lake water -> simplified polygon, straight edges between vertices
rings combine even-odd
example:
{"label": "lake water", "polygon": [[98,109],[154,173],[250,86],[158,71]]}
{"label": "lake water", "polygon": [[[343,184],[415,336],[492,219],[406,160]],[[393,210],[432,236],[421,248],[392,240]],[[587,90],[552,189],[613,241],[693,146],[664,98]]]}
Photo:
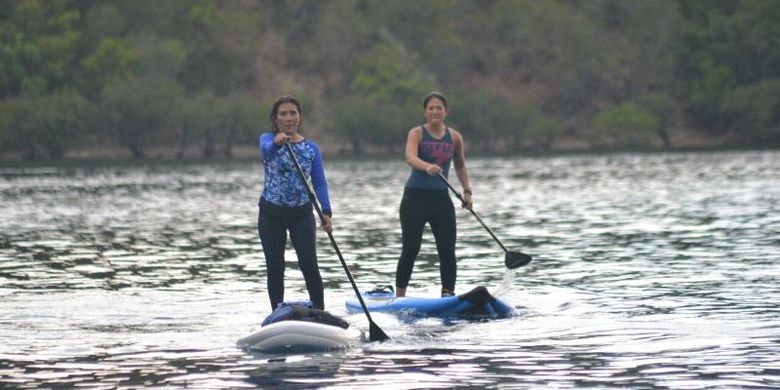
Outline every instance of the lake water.
{"label": "lake water", "polygon": [[[262,181],[259,162],[251,161],[0,168],[0,388],[335,388],[526,388],[615,387],[639,389],[780,388],[780,152],[738,152],[592,155],[469,159],[475,209],[508,247],[532,254],[535,261],[511,273],[503,265],[503,252],[468,212],[458,208],[458,292],[483,284],[517,309],[514,318],[493,321],[413,320],[374,313],[372,317],[392,339],[325,353],[266,354],[240,350],[234,342],[256,330],[269,311],[263,258],[256,232],[256,204]],[[392,283],[401,244],[397,210],[408,169],[401,160],[328,160],[326,164],[334,207],[335,238],[361,290]],[[364,314],[347,314],[343,303],[354,293],[325,234],[318,234],[320,263],[326,287],[326,309],[368,331]],[[408,291],[411,296],[435,296],[439,289],[438,263],[429,230]],[[307,298],[292,250],[288,252],[287,299]]]}

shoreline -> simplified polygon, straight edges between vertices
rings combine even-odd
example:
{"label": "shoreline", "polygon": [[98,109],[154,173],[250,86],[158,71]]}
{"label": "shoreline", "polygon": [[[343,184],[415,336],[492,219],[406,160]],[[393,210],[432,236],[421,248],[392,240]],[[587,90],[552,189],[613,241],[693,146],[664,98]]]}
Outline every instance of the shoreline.
{"label": "shoreline", "polygon": [[[195,155],[187,155],[180,157],[169,153],[152,155],[139,159],[132,158],[129,153],[91,153],[87,152],[69,153],[63,159],[47,159],[29,160],[21,158],[10,158],[0,155],[0,167],[29,167],[59,165],[63,166],[89,164],[173,164],[201,162],[227,163],[254,160],[260,161],[259,153],[253,148],[247,148],[230,156],[221,155],[210,157],[206,157]],[[642,154],[665,153],[698,153],[740,151],[767,151],[780,150],[780,147],[768,146],[764,147],[731,145],[708,145],[706,146],[695,146],[666,148],[622,149],[552,149],[533,151],[522,151],[515,153],[483,153],[473,152],[469,154],[469,158],[494,157],[546,157],[602,154],[606,155],[631,153]],[[403,160],[402,152],[397,153],[365,153],[361,154],[341,153],[323,153],[324,157],[329,160],[376,159],[382,160],[397,159]]]}
{"label": "shoreline", "polygon": [[[63,158],[56,159],[44,158],[31,160],[24,158],[21,152],[0,152],[0,166],[16,165],[65,164],[83,162],[121,162],[190,161],[221,161],[259,159],[260,155],[255,143],[233,146],[230,155],[218,152],[209,157],[204,157],[199,147],[190,147],[183,149],[175,147],[158,147],[145,149],[145,158],[134,158],[129,149],[115,146],[98,147],[87,149],[76,149],[67,151]],[[698,152],[740,150],[780,150],[780,145],[745,145],[726,138],[709,138],[689,133],[679,133],[672,141],[672,147],[665,148],[658,144],[630,147],[601,148],[592,146],[585,141],[572,137],[562,138],[556,141],[551,147],[543,149],[522,149],[515,152],[505,151],[485,151],[467,150],[467,155],[472,157],[489,156],[503,156],[507,157],[526,156],[548,156],[582,154],[652,153],[675,152]],[[372,145],[366,145],[361,149],[361,153],[354,154],[349,143],[338,143],[326,138],[318,141],[323,156],[328,159],[403,158],[403,144],[394,148]]]}

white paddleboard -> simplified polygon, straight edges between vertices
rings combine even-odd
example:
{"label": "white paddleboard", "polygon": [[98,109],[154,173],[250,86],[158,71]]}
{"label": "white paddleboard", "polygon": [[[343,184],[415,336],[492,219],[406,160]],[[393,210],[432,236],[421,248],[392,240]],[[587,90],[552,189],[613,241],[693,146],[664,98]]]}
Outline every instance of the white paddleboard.
{"label": "white paddleboard", "polygon": [[352,326],[346,329],[337,326],[327,325],[308,321],[286,320],[273,323],[263,327],[256,332],[246,337],[239,339],[237,343],[239,347],[266,352],[316,351],[344,348],[362,342],[365,338],[362,331]]}

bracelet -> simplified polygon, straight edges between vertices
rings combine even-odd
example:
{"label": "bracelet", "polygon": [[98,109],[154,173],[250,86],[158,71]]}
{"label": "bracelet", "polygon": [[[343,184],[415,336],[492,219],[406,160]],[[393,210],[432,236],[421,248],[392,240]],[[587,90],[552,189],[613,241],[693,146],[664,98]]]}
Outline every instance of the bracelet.
{"label": "bracelet", "polygon": [[473,195],[471,190],[470,189],[466,189],[462,192],[464,192],[464,194]]}

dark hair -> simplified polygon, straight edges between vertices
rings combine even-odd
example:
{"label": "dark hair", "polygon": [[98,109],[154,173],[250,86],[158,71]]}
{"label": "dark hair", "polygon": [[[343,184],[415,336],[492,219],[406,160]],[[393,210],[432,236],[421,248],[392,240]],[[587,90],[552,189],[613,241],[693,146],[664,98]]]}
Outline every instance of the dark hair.
{"label": "dark hair", "polygon": [[439,92],[432,92],[426,96],[423,102],[423,108],[425,109],[432,98],[436,98],[442,101],[443,104],[445,109],[448,109],[447,102],[447,101],[443,94]]}
{"label": "dark hair", "polygon": [[279,97],[274,104],[270,114],[270,118],[272,125],[272,131],[276,134],[279,130],[276,122],[276,118],[278,114],[278,110],[281,105],[285,103],[291,103],[295,105],[301,118],[299,124],[298,132],[303,134],[303,130],[302,126],[303,120],[302,116],[303,112],[302,107],[298,99],[290,95],[284,95]]}

